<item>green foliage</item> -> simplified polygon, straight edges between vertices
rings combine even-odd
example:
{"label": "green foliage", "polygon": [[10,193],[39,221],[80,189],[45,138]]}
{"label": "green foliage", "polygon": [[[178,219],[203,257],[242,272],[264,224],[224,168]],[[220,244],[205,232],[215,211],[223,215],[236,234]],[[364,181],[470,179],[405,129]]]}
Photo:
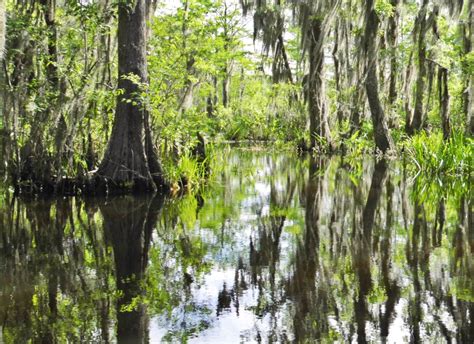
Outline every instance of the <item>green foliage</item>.
{"label": "green foliage", "polygon": [[417,193],[426,197],[430,196],[435,197],[448,192],[454,195],[459,196],[469,189],[472,177],[472,171],[474,151],[473,150],[474,145],[471,138],[465,137],[462,133],[454,132],[448,141],[444,141],[441,133],[428,135],[424,131],[408,140],[404,145],[408,157],[411,161],[410,167],[420,181],[416,184],[417,188]]}
{"label": "green foliage", "polygon": [[464,73],[465,73],[470,76],[473,76],[474,74],[474,51],[472,51],[470,52],[464,56],[463,60],[464,64]]}
{"label": "green foliage", "polygon": [[[177,163],[171,159],[164,159],[163,162],[165,170],[165,176],[167,180],[174,181],[180,181],[185,177],[187,181],[187,188],[190,190],[197,189],[201,184],[205,182],[206,178],[208,175],[207,167],[205,162],[199,162],[192,156],[188,152],[179,158],[179,162]],[[205,159],[211,159],[213,156],[209,156]]]}
{"label": "green foliage", "polygon": [[[265,141],[279,147],[303,147],[308,140],[308,106],[303,85],[309,69],[307,47],[301,46],[301,38],[306,36],[305,28],[299,23],[286,20],[284,12],[296,8],[293,3],[284,1],[279,6],[267,5],[255,8],[263,26],[274,25],[266,31],[267,46],[259,53],[259,38],[252,49],[240,6],[230,1],[187,0],[172,4],[160,3],[149,22],[148,57],[149,82],[144,82],[131,75],[126,78],[139,85],[140,92],[126,102],[145,105],[151,112],[151,127],[165,165],[166,176],[174,183],[187,178],[194,189],[205,177],[204,164],[194,161],[193,150],[201,144],[200,136],[209,144],[224,141]],[[115,45],[118,7],[123,1],[104,2],[96,1],[83,2],[69,1],[56,5],[53,29],[46,21],[46,8],[38,2],[29,2],[19,7],[15,1],[8,0],[7,47],[5,63],[7,92],[6,115],[1,117],[0,126],[12,140],[1,144],[8,156],[10,170],[17,172],[28,163],[25,154],[34,157],[31,169],[42,179],[52,179],[64,176],[84,176],[89,171],[97,168],[112,130],[117,96],[122,92],[116,89],[117,62]],[[380,97],[397,147],[412,150],[420,161],[423,149],[411,148],[422,143],[417,141],[404,141],[403,122],[413,111],[418,65],[418,41],[424,46],[428,75],[424,79],[423,106],[428,128],[434,132],[441,126],[437,79],[437,72],[440,66],[448,69],[451,126],[456,133],[466,128],[466,87],[474,65],[472,52],[466,51],[466,37],[458,24],[466,20],[466,12],[458,18],[443,8],[437,13],[428,5],[425,18],[430,25],[420,42],[415,39],[421,7],[417,2],[402,2],[396,9],[389,0],[378,0],[373,4],[381,22],[379,39],[384,41],[377,57],[380,73]],[[355,80],[364,73],[353,66],[352,59],[362,66],[358,43],[364,31],[361,19],[365,12],[359,5],[342,0],[324,43],[335,48],[336,26],[341,29],[346,22],[355,23],[350,32],[338,30],[338,50],[333,52],[335,59],[332,64],[325,60],[323,71],[326,87],[322,89],[325,109],[328,113],[334,148],[343,147],[350,159],[373,152],[373,130],[367,108],[361,80]],[[292,82],[273,83],[270,73],[274,62],[282,63],[282,48],[277,46],[280,29],[283,34],[283,44],[292,76]],[[388,74],[392,59],[395,64],[397,98],[394,104],[388,104]],[[389,18],[396,15],[402,19],[398,21],[396,46],[390,46],[387,27]],[[359,128],[350,128],[350,121],[354,111],[360,112],[361,119]],[[49,75],[51,66],[56,68],[59,87],[53,87]],[[227,107],[223,101],[224,84],[227,80],[229,84]],[[310,11],[309,15],[324,19],[327,12]],[[281,14],[282,27],[273,27]],[[435,165],[434,160],[425,158],[427,165]],[[447,157],[437,156],[438,160],[446,163]],[[336,60],[340,64],[336,80]]]}
{"label": "green foliage", "polygon": [[432,176],[444,176],[452,179],[469,176],[472,171],[473,161],[473,143],[471,138],[465,137],[462,133],[454,132],[452,136],[447,142],[443,140],[441,132],[429,135],[424,131],[408,140],[405,147],[409,155],[418,167],[420,172]]}
{"label": "green foliage", "polygon": [[378,15],[390,17],[391,16],[393,16],[394,9],[392,5],[389,0],[376,0],[375,3],[375,11],[376,11]]}
{"label": "green foliage", "polygon": [[226,140],[258,140],[262,141],[297,142],[306,133],[300,129],[306,127],[306,115],[302,106],[294,97],[298,92],[298,87],[285,83],[277,84],[272,84],[268,78],[263,76],[250,76],[243,79],[235,77],[233,81],[239,81],[240,85],[239,93],[234,91],[234,100],[228,108],[218,107],[215,118],[216,132],[221,134]]}

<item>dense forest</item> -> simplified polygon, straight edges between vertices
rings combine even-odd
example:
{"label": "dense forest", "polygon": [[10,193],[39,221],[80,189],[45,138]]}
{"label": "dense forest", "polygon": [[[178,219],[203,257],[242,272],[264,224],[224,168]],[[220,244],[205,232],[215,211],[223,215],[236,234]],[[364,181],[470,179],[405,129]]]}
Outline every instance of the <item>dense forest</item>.
{"label": "dense forest", "polygon": [[2,169],[19,191],[67,193],[158,190],[195,183],[205,174],[206,147],[224,141],[261,141],[284,148],[320,154],[411,154],[419,165],[462,173],[472,164],[472,136],[474,132],[474,37],[474,1],[414,0],[260,1],[244,0],[120,1],[98,0],[18,0],[2,2],[2,37],[5,43],[1,72],[2,86],[1,146],[3,158]]}

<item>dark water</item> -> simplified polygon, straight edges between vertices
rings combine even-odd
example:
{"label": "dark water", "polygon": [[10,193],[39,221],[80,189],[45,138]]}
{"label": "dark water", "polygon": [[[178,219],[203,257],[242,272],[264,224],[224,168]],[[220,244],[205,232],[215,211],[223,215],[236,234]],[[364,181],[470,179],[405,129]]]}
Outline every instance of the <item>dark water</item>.
{"label": "dark water", "polygon": [[403,162],[345,161],[339,157],[331,159],[313,159],[241,149],[223,149],[214,163],[214,175],[203,193],[172,200],[155,197],[83,200],[79,199],[18,200],[5,191],[0,201],[0,342],[11,343],[117,342],[134,343],[169,341],[177,342],[236,343],[243,342],[443,342],[474,343],[474,236],[472,203],[467,190],[452,190],[445,186],[434,188],[405,170]]}

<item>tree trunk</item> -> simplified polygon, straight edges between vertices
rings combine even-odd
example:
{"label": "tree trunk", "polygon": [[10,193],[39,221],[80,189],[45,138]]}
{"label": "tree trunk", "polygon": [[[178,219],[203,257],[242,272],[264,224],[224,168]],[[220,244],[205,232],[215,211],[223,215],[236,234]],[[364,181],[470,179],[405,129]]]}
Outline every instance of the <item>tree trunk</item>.
{"label": "tree trunk", "polygon": [[59,81],[57,67],[58,62],[57,41],[57,32],[55,16],[56,8],[56,4],[55,0],[42,0],[41,3],[43,5],[44,17],[47,29],[48,45],[47,44],[48,56],[47,60],[46,69],[47,79],[52,89],[57,90],[59,85]]}
{"label": "tree trunk", "polygon": [[[464,101],[466,120],[466,133],[470,136],[474,136],[474,76],[471,72],[471,75],[468,74],[467,81],[467,89],[465,93]],[[467,5],[469,14],[467,28],[465,28],[465,54],[467,55],[473,51],[474,33],[474,0],[469,0]]]}
{"label": "tree trunk", "polygon": [[[352,33],[357,25],[352,22],[356,19],[352,16],[344,21],[346,21],[344,33],[344,47],[345,53],[344,58],[348,78],[346,86],[349,90],[352,86],[354,89],[350,93],[350,113],[349,120],[350,128],[349,135],[353,134],[357,131],[361,129],[362,116],[361,115],[365,106],[363,86],[361,82],[364,67],[363,66],[364,57],[360,50],[354,53],[351,53],[354,47],[361,46],[362,38],[358,34],[355,38]],[[357,13],[359,5],[349,1],[347,10],[351,13]]]}
{"label": "tree trunk", "polygon": [[451,130],[449,112],[449,101],[448,78],[448,73],[447,68],[439,67],[438,74],[438,91],[440,106],[440,115],[442,123],[443,135],[444,140],[448,140],[450,136]]}
{"label": "tree trunk", "polygon": [[289,62],[289,60],[284,43],[283,36],[281,32],[278,38],[278,43],[280,47],[281,51],[281,55],[283,59],[286,73],[288,78],[288,81],[292,84],[294,84],[294,80],[292,74],[291,68]]}
{"label": "tree trunk", "polygon": [[323,139],[329,146],[331,142],[328,120],[323,97],[325,93],[324,90],[323,71],[324,55],[323,43],[324,39],[324,33],[322,29],[322,21],[319,19],[313,19],[311,22],[309,59],[310,69],[308,77],[308,94],[309,108],[310,130],[310,150],[319,145],[318,140]]}
{"label": "tree trunk", "polygon": [[4,57],[5,42],[6,34],[6,0],[0,0],[0,61],[2,61]]}
{"label": "tree trunk", "polygon": [[[289,82],[294,85],[294,82],[288,56],[286,50],[284,42],[283,34],[284,26],[284,20],[281,13],[277,13],[276,24],[276,33],[275,31],[276,38],[275,47],[273,53],[272,73],[273,79],[273,83],[277,83],[281,81],[285,82]],[[275,4],[278,9],[281,9],[281,0],[277,0]]]}
{"label": "tree trunk", "polygon": [[406,125],[406,130],[407,134],[412,135],[417,131],[418,131],[422,128],[424,120],[424,110],[423,106],[426,74],[426,45],[425,38],[427,29],[426,27],[427,21],[426,16],[428,0],[423,0],[422,6],[415,22],[415,38],[417,46],[417,58],[418,72],[416,84],[415,103],[413,115],[407,112]]}
{"label": "tree trunk", "polygon": [[[229,104],[229,98],[230,76],[229,64],[226,58],[224,62],[223,72],[222,91],[222,103],[225,108],[227,108]],[[224,21],[223,25],[224,45],[224,53],[227,54],[229,47],[229,36],[227,18],[228,10],[226,1],[224,1]]]}
{"label": "tree trunk", "polygon": [[0,144],[2,148],[2,154],[4,158],[4,162],[0,169],[4,168],[6,173],[8,167],[8,162],[10,158],[9,138],[10,134],[10,122],[8,114],[5,110],[5,69],[3,64],[5,44],[6,27],[5,4],[5,0],[0,0],[0,117],[3,121],[3,127],[0,133]]}
{"label": "tree trunk", "polygon": [[225,108],[227,108],[229,104],[229,93],[230,81],[229,77],[228,68],[226,65],[223,71],[224,75],[224,77],[222,83],[222,103]]}
{"label": "tree trunk", "polygon": [[343,101],[342,95],[343,91],[341,87],[340,62],[338,55],[339,51],[339,43],[340,39],[339,28],[339,22],[336,22],[334,33],[334,45],[332,53],[334,64],[334,72],[335,84],[337,95],[337,111],[336,109],[338,123],[340,128],[342,128],[344,117],[344,113],[342,108],[344,100]]}
{"label": "tree trunk", "polygon": [[374,0],[367,0],[366,26],[365,31],[364,41],[366,64],[366,77],[365,86],[371,112],[375,142],[378,149],[385,153],[388,150],[394,146],[389,132],[385,117],[385,114],[379,98],[379,91],[377,75],[376,71],[377,67],[377,52],[376,45],[379,20],[374,7]]}
{"label": "tree trunk", "polygon": [[181,102],[179,106],[179,111],[185,112],[190,109],[193,105],[194,99],[194,92],[195,88],[198,84],[193,81],[192,77],[195,73],[195,69],[194,65],[196,61],[191,50],[188,47],[188,40],[189,32],[188,28],[189,14],[190,11],[189,6],[189,1],[185,0],[183,6],[183,18],[181,30],[182,36],[183,36],[182,49],[185,58],[186,68],[186,78],[185,87],[183,88],[184,92],[182,96]]}
{"label": "tree trunk", "polygon": [[194,91],[197,84],[192,81],[190,77],[194,74],[194,70],[193,66],[194,64],[194,60],[195,59],[191,58],[186,62],[187,68],[187,78],[186,83],[184,88],[184,92],[179,106],[179,110],[185,112],[190,109],[192,108],[194,101]]}
{"label": "tree trunk", "polygon": [[[45,131],[50,120],[59,127],[56,131],[55,142],[62,141],[65,135],[65,121],[60,121],[62,114],[56,110],[58,102],[59,88],[57,40],[57,31],[55,15],[56,9],[56,4],[54,0],[43,0],[36,2],[39,6],[39,10],[43,15],[45,26],[46,24],[47,49],[43,67],[45,72],[46,82],[43,91],[47,96],[48,105],[35,112],[31,125],[29,141],[23,146],[21,152],[22,168],[21,172],[23,180],[41,181],[43,183],[51,183],[53,178],[53,162],[48,155],[45,140]],[[63,145],[55,144],[56,157],[61,156],[60,149],[63,149]],[[41,72],[33,68],[34,71],[31,76],[39,77]],[[32,66],[34,62],[35,51],[31,51],[32,56],[31,60]],[[51,118],[55,114],[60,114],[55,119]],[[27,84],[31,83],[27,80],[23,80]]]}
{"label": "tree trunk", "polygon": [[[149,123],[149,114],[144,101],[137,96],[142,91],[142,85],[147,83],[146,42],[146,11],[145,0],[137,0],[131,9],[125,4],[119,5],[118,18],[119,75],[118,88],[123,91],[117,98],[116,112],[112,132],[104,158],[98,170],[98,176],[111,183],[115,190],[151,191],[156,190],[156,183],[162,180],[161,168],[154,150]],[[137,78],[140,85],[128,78],[130,76]]]}
{"label": "tree trunk", "polygon": [[397,49],[398,28],[399,10],[399,6],[400,0],[391,0],[391,4],[394,9],[393,15],[389,17],[388,22],[388,41],[390,52],[390,65],[389,88],[389,103],[392,107],[397,97],[397,83],[396,83],[398,68],[396,48]]}

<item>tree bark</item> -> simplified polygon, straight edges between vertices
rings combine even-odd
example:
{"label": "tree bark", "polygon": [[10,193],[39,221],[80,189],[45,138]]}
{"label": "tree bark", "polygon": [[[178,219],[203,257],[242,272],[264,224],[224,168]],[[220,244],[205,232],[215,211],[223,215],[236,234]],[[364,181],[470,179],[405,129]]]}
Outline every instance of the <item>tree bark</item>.
{"label": "tree bark", "polygon": [[337,93],[337,118],[339,126],[342,127],[343,122],[344,118],[344,113],[342,107],[343,102],[342,95],[343,91],[341,87],[340,62],[338,55],[339,51],[339,43],[340,39],[339,28],[339,22],[336,22],[334,33],[334,45],[332,53],[334,64],[334,71],[335,85]]}
{"label": "tree bark", "polygon": [[424,120],[424,110],[423,106],[426,74],[426,41],[427,21],[426,16],[428,0],[423,0],[419,13],[415,22],[415,40],[417,48],[417,58],[418,72],[416,84],[415,103],[413,115],[407,112],[406,125],[406,130],[407,134],[412,135],[417,131],[418,131],[422,128]]}
{"label": "tree bark", "polygon": [[[278,12],[276,22],[276,30],[278,30],[274,52],[272,68],[273,82],[277,83],[281,81],[289,82],[294,85],[294,81],[289,61],[284,42],[283,34],[284,26],[284,20],[281,13]],[[277,0],[275,3],[277,8],[281,10],[282,6],[281,0]]]}
{"label": "tree bark", "polygon": [[0,142],[2,149],[2,154],[4,158],[4,162],[0,168],[4,168],[5,172],[7,171],[8,167],[8,162],[10,158],[9,138],[10,134],[10,128],[8,114],[5,110],[5,69],[3,65],[4,54],[5,44],[6,26],[5,5],[5,0],[0,0],[0,116],[3,120],[3,129],[0,133]]}
{"label": "tree bark", "polygon": [[438,91],[440,106],[440,115],[442,123],[443,136],[444,140],[448,140],[451,133],[451,129],[449,113],[449,101],[448,78],[448,73],[447,68],[439,67],[438,74]]}
{"label": "tree bark", "polygon": [[366,26],[365,31],[364,41],[366,64],[366,79],[365,84],[367,96],[371,112],[375,142],[378,149],[385,153],[388,150],[394,146],[388,129],[384,111],[379,98],[379,91],[378,80],[376,71],[377,67],[376,63],[377,59],[377,50],[376,45],[379,20],[374,7],[374,0],[367,0]]}
{"label": "tree bark", "polygon": [[[48,156],[47,149],[45,143],[45,131],[49,122],[52,121],[59,127],[56,131],[55,142],[59,142],[64,139],[66,130],[66,123],[60,111],[57,110],[59,90],[58,60],[57,39],[57,28],[55,15],[56,11],[56,4],[55,0],[43,0],[36,2],[39,12],[43,14],[44,22],[46,27],[45,34],[47,41],[46,52],[43,66],[46,78],[46,82],[43,91],[47,96],[48,105],[34,113],[34,117],[32,121],[29,141],[22,147],[21,154],[22,165],[21,174],[24,176],[20,179],[40,181],[44,183],[50,183],[52,180],[54,162]],[[56,155],[59,159],[63,145],[59,144],[55,144]],[[29,77],[33,76],[40,77],[40,72],[32,68],[34,72]],[[30,57],[32,65],[37,51],[31,51],[32,57]],[[21,80],[29,85],[31,79]],[[59,114],[56,118],[52,119],[54,114]],[[31,6],[33,12],[35,6]]]}
{"label": "tree bark", "polygon": [[189,13],[193,10],[189,8],[189,2],[190,1],[186,0],[183,5],[183,14],[182,25],[181,30],[183,38],[182,46],[182,50],[184,54],[186,66],[186,80],[180,105],[179,106],[179,110],[185,112],[190,109],[193,105],[194,99],[194,93],[195,87],[199,84],[192,81],[192,77],[195,73],[195,69],[194,65],[196,61],[195,60],[192,50],[190,50],[188,46],[189,30],[188,31]]}
{"label": "tree bark", "polygon": [[291,69],[287,52],[284,44],[283,35],[281,32],[278,38],[278,44],[280,48],[281,52],[281,55],[283,59],[285,70],[286,75],[287,73],[288,81],[292,84],[294,84],[294,80],[293,78]]}
{"label": "tree bark", "polygon": [[399,10],[399,6],[400,0],[391,0],[391,4],[394,9],[393,15],[389,17],[388,22],[388,30],[387,34],[388,38],[388,42],[390,50],[390,66],[389,89],[389,103],[392,107],[395,102],[397,95],[397,75],[398,67],[396,49],[397,49],[398,29]]}
{"label": "tree bark", "polygon": [[227,66],[225,66],[223,71],[224,75],[224,77],[222,83],[222,103],[225,108],[227,108],[229,104],[229,94],[230,82],[228,70]]}
{"label": "tree bark", "polygon": [[[474,75],[472,74],[467,76],[467,88],[464,99],[466,120],[466,133],[470,136],[474,136]],[[469,0],[467,5],[469,14],[467,28],[465,28],[465,54],[467,55],[473,51],[474,33],[474,0]]]}
{"label": "tree bark", "polygon": [[[230,102],[229,98],[230,78],[230,74],[228,62],[226,57],[224,64],[223,70],[222,93],[222,103],[225,108],[227,108]],[[224,1],[224,22],[223,26],[224,44],[224,53],[227,54],[229,47],[229,38],[227,18],[228,10],[226,1]]]}
{"label": "tree bark", "polygon": [[42,0],[41,3],[43,5],[44,17],[47,29],[48,45],[47,44],[48,57],[46,63],[46,69],[47,79],[52,89],[57,90],[59,85],[59,80],[57,66],[58,62],[57,41],[57,31],[55,15],[56,9],[56,0]]}
{"label": "tree bark", "polygon": [[318,140],[323,138],[329,146],[331,142],[328,120],[323,97],[325,93],[324,88],[323,74],[324,52],[323,46],[324,34],[322,27],[323,24],[321,19],[316,18],[311,20],[310,37],[310,44],[309,59],[310,69],[308,77],[308,96],[309,108],[310,130],[310,150],[319,145]]}
{"label": "tree bark", "polygon": [[[360,49],[352,53],[353,48],[361,45],[363,38],[352,34],[357,25],[354,22],[358,16],[357,14],[345,19],[344,32],[344,48],[345,54],[343,59],[346,65],[345,68],[347,76],[346,88],[350,89],[353,88],[349,95],[350,110],[349,115],[349,120],[350,128],[349,135],[353,134],[357,131],[361,129],[362,116],[361,115],[365,107],[364,86],[361,81],[364,68],[363,64],[364,58],[364,52],[361,53]],[[357,13],[359,4],[354,4],[354,1],[349,1],[347,9],[348,13]]]}
{"label": "tree bark", "polygon": [[[143,92],[142,86],[147,84],[146,39],[146,11],[145,0],[136,0],[132,9],[124,3],[119,6],[118,15],[119,78],[118,87],[121,91],[117,98],[116,110],[112,132],[105,155],[98,171],[98,176],[110,182],[116,190],[151,191],[156,190],[156,183],[162,180],[161,168],[154,150],[149,123],[149,113],[144,102],[138,95]],[[130,76],[139,79],[131,81]]]}
{"label": "tree bark", "polygon": [[6,34],[6,0],[0,0],[0,61],[2,61],[4,57],[5,42]]}

